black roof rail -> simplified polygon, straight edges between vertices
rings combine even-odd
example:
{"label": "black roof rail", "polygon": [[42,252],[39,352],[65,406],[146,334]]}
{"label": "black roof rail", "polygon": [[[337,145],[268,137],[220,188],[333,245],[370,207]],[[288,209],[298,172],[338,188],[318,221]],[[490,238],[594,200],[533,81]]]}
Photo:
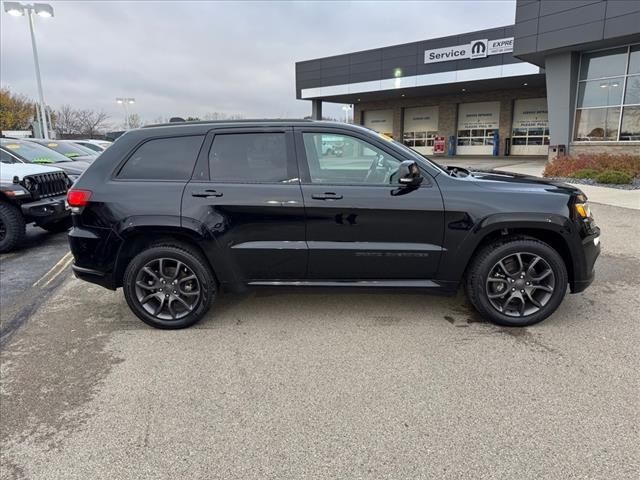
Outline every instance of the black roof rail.
{"label": "black roof rail", "polygon": [[304,122],[313,122],[316,120],[298,118],[292,119],[286,119],[252,119],[206,120],[175,122],[162,123],[145,125],[140,128],[148,128],[155,127],[193,125],[203,125],[210,124],[214,125],[225,124],[260,123],[273,123]]}

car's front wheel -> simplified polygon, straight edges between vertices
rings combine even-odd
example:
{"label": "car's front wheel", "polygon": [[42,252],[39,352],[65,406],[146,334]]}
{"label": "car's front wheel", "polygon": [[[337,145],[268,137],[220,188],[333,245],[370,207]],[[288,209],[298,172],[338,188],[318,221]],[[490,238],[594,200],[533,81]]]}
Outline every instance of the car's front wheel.
{"label": "car's front wheel", "polygon": [[142,321],[155,328],[174,329],[189,327],[201,319],[207,312],[216,295],[216,284],[215,279],[205,259],[194,249],[185,245],[163,244],[152,246],[140,253],[131,260],[124,273],[123,288],[126,301],[131,309]]}
{"label": "car's front wheel", "polygon": [[4,253],[10,251],[22,243],[26,233],[25,221],[19,209],[12,205],[4,203],[0,203],[0,253]]}
{"label": "car's front wheel", "polygon": [[465,289],[471,303],[481,315],[496,324],[507,326],[527,326],[540,322],[549,316],[558,308],[566,293],[568,279],[566,266],[557,251],[547,244],[538,240],[525,238],[500,241],[487,246],[481,250],[473,261],[467,273]]}

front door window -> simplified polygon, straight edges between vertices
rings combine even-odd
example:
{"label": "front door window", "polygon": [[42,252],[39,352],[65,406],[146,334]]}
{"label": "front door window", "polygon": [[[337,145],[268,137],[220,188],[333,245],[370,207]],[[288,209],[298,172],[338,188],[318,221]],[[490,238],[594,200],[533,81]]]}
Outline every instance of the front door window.
{"label": "front door window", "polygon": [[394,179],[394,175],[398,170],[400,161],[367,142],[347,135],[328,133],[307,133],[303,134],[304,143],[310,174],[311,183],[316,184],[371,185],[390,185]]}

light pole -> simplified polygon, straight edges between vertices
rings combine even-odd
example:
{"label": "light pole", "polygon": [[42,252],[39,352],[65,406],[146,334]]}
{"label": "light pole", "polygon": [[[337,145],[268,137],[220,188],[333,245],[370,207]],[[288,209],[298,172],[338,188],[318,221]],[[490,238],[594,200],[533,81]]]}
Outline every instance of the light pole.
{"label": "light pole", "polygon": [[45,18],[50,18],[54,16],[54,11],[52,6],[44,3],[24,4],[17,2],[4,2],[4,11],[9,14],[15,16],[24,16],[26,11],[28,18],[30,30],[36,75],[37,84],[40,107],[40,122],[42,129],[42,134],[45,139],[49,139],[49,132],[46,114],[46,109],[41,79],[38,54],[34,30],[34,22],[33,13]]}
{"label": "light pole", "polygon": [[128,105],[131,105],[135,103],[135,98],[127,97],[117,97],[116,100],[117,103],[123,105],[125,110],[125,129],[129,129],[129,118]]}
{"label": "light pole", "polygon": [[343,105],[343,107],[342,108],[345,113],[345,123],[349,123],[349,112],[351,111],[352,107],[351,105]]}

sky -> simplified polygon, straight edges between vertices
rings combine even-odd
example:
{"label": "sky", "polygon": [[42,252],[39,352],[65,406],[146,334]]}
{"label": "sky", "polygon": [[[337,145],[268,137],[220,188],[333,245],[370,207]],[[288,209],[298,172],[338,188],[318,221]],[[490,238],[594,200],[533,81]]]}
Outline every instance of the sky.
{"label": "sky", "polygon": [[[145,123],[161,117],[182,116],[204,117],[208,113],[219,112],[253,118],[302,117],[311,113],[311,102],[295,99],[295,62],[512,24],[515,16],[515,0],[421,1],[178,1],[77,1],[48,1],[54,8],[56,17],[49,19],[34,17],[45,99],[55,110],[62,105],[106,111],[114,128],[122,124],[125,114],[115,97],[134,97],[136,103],[130,107],[130,113],[137,113]],[[27,18],[0,13],[0,86],[36,99],[37,92]],[[341,105],[325,104],[323,115],[338,118],[343,114]]]}

